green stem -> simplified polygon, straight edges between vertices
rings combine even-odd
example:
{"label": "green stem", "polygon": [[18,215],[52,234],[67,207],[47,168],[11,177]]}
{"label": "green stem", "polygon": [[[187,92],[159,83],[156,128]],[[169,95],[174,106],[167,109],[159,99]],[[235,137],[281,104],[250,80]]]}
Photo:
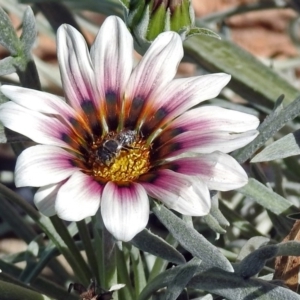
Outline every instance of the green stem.
{"label": "green stem", "polygon": [[92,274],[88,266],[84,260],[77,247],[74,241],[62,220],[57,217],[58,216],[54,216],[50,218],[53,225],[56,230],[64,242],[67,247],[73,258],[77,263],[77,266],[78,264],[80,270],[81,276],[83,280],[81,283],[84,285],[88,285],[92,276]]}
{"label": "green stem", "polygon": [[16,212],[16,211],[13,207],[8,201],[4,200],[0,201],[0,214],[3,219],[7,222],[14,231],[16,235],[20,237],[22,239],[28,244],[36,237],[36,233],[35,232],[32,228],[20,214]]}
{"label": "green stem", "polygon": [[102,232],[101,225],[97,216],[92,216],[93,232],[95,245],[94,247],[96,250],[96,254],[95,252],[97,262],[98,270],[97,278],[98,284],[102,287],[104,286],[105,282],[104,277],[105,279],[105,273],[104,258],[102,246]]}
{"label": "green stem", "polygon": [[[126,285],[118,292],[122,295],[121,298],[124,299],[136,299],[136,296],[133,289],[128,270],[126,264],[126,260],[124,251],[119,250],[117,247],[116,252],[117,258],[118,278],[119,283],[123,283]],[[129,254],[127,259],[129,260]]]}
{"label": "green stem", "polygon": [[83,220],[76,223],[78,228],[79,234],[84,246],[84,247],[87,257],[89,264],[93,272],[94,277],[98,276],[99,273],[97,260],[94,249],[92,243],[89,231],[86,223],[85,220]]}
{"label": "green stem", "polygon": [[67,260],[74,271],[76,275],[82,282],[82,283],[87,285],[89,284],[89,280],[82,271],[77,261],[74,257],[73,254],[65,243],[59,235],[53,225],[47,217],[43,216],[21,197],[17,194],[2,184],[0,182],[0,194],[4,196],[7,200],[11,201],[16,204],[24,210],[46,234],[52,241]]}
{"label": "green stem", "polygon": [[0,281],[0,290],[1,300],[13,300],[11,299],[18,300],[51,300],[48,297],[32,290],[27,289],[22,287],[8,282]]}
{"label": "green stem", "polygon": [[134,279],[134,283],[136,295],[139,295],[146,285],[146,281],[145,272],[143,265],[143,263],[141,259],[140,252],[136,247],[132,246],[131,249],[130,253],[133,269]]}
{"label": "green stem", "polygon": [[[117,278],[116,249],[116,245],[114,240],[112,236],[106,229],[107,228],[103,228],[102,233],[102,246],[104,258],[105,276],[105,280],[104,287],[105,289],[109,289],[112,285],[117,284]],[[117,293],[114,295],[117,300]]]}
{"label": "green stem", "polygon": [[[31,289],[35,289],[57,300],[75,300],[79,299],[75,295],[68,293],[66,289],[56,284],[51,281],[46,279],[40,276],[34,280],[30,285],[24,288]],[[22,272],[22,269],[11,264],[6,263],[0,259],[0,268],[2,271],[0,274],[0,279],[23,287],[23,285],[25,284],[14,278],[18,278]],[[0,300],[2,298],[0,293]]]}

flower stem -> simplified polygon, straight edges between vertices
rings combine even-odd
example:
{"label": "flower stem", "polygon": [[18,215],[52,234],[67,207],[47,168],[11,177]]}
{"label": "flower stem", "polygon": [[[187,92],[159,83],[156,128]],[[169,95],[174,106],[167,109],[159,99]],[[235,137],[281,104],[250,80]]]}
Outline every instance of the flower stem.
{"label": "flower stem", "polygon": [[18,300],[51,300],[48,297],[32,290],[7,282],[4,281],[0,281],[0,291],[1,299],[4,300],[13,300],[11,299]]}
{"label": "flower stem", "polygon": [[85,280],[81,283],[84,285],[88,285],[90,281],[91,278],[93,277],[91,272],[89,268],[80,253],[74,241],[62,220],[57,217],[58,216],[54,216],[50,218],[53,225],[57,231],[60,236],[63,240],[74,259],[77,263],[80,269],[81,274],[84,279]]}
{"label": "flower stem", "polygon": [[65,242],[57,232],[53,225],[47,217],[43,216],[37,211],[28,203],[20,196],[8,188],[4,185],[0,183],[0,193],[3,197],[12,202],[16,204],[24,210],[36,223],[46,234],[49,237],[59,250],[65,257],[74,271],[76,275],[82,282],[84,284],[88,285],[90,277],[86,276],[86,275],[82,270],[76,259],[71,251],[68,247]]}
{"label": "flower stem", "polygon": [[97,259],[95,253],[95,251],[93,247],[89,231],[85,220],[81,220],[83,221],[76,222],[80,237],[83,243],[89,264],[93,272],[93,277],[97,277],[99,273]]}

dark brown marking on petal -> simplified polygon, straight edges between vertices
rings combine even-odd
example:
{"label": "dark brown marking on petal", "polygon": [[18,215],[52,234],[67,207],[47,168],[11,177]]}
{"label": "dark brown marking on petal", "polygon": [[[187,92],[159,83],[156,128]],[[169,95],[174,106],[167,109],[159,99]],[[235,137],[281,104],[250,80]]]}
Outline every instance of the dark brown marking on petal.
{"label": "dark brown marking on petal", "polygon": [[100,123],[100,118],[98,118],[98,111],[97,109],[91,100],[85,99],[87,100],[82,101],[81,106],[86,116],[90,127],[94,135],[101,135],[102,133],[102,127]]}
{"label": "dark brown marking on petal", "polygon": [[170,163],[165,163],[159,166],[159,169],[166,169],[171,170],[176,172],[180,169],[180,165],[178,163],[174,162],[168,162]]}
{"label": "dark brown marking on petal", "polygon": [[160,147],[164,144],[171,140],[173,138],[179,135],[180,134],[185,132],[185,129],[182,127],[176,127],[178,128],[169,129],[163,131],[158,137],[154,139],[153,144],[153,148],[156,149]]}
{"label": "dark brown marking on petal", "polygon": [[119,103],[117,94],[113,91],[110,91],[106,93],[106,119],[109,130],[111,130],[113,131],[117,129],[119,121],[119,117],[120,111]]}
{"label": "dark brown marking on petal", "polygon": [[[152,162],[155,161],[162,159],[168,156],[170,155],[168,154],[172,154],[172,152],[182,149],[182,143],[177,142],[179,143],[173,143],[167,144],[164,146],[163,146],[152,153],[151,154],[151,160]],[[155,149],[154,146],[153,148]]]}
{"label": "dark brown marking on petal", "polygon": [[74,118],[70,117],[69,120],[70,124],[71,123],[73,131],[75,132],[79,138],[88,142],[92,142],[92,138],[88,132],[86,131],[84,127],[80,121]]}
{"label": "dark brown marking on petal", "polygon": [[144,135],[147,136],[153,132],[155,130],[159,128],[159,126],[168,114],[168,112],[165,107],[160,107],[155,113],[149,117],[143,125],[141,130]]}
{"label": "dark brown marking on petal", "polygon": [[141,175],[139,178],[139,182],[147,182],[151,183],[156,182],[154,181],[158,178],[158,174],[156,173],[146,173],[148,174]]}
{"label": "dark brown marking on petal", "polygon": [[61,140],[68,144],[72,149],[77,150],[78,150],[79,146],[78,142],[73,138],[75,137],[70,134],[65,133],[61,133]]}
{"label": "dark brown marking on petal", "polygon": [[130,128],[134,128],[140,115],[143,108],[145,102],[144,98],[140,96],[136,96],[133,100],[129,109],[129,112],[127,117],[126,118],[125,123],[125,127]]}

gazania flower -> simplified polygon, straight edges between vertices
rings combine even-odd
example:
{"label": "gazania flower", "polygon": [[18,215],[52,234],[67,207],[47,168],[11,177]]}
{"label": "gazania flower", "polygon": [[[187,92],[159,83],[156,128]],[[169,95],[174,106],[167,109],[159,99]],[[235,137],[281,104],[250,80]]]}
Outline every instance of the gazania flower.
{"label": "gazania flower", "polygon": [[173,32],[166,32],[159,35],[137,66],[133,68],[133,45],[132,38],[123,22],[118,17],[109,17],[103,24],[89,53],[86,43],[80,33],[66,24],[58,29],[58,58],[66,101],[52,94],[13,86],[2,86],[1,90],[11,101],[0,106],[0,119],[5,126],[30,138],[38,144],[23,151],[17,161],[15,182],[18,187],[25,186],[40,187],[34,198],[35,204],[42,213],[48,216],[56,214],[64,220],[77,221],[95,214],[100,207],[105,227],[119,240],[128,241],[146,226],[149,214],[149,196],[160,201],[170,208],[187,215],[201,216],[210,212],[209,188],[224,191],[240,187],[247,183],[247,175],[237,162],[226,154],[250,142],[257,134],[258,119],[251,115],[211,106],[188,110],[203,101],[215,97],[231,78],[226,74],[216,74],[180,79],[173,79],[183,54],[182,43],[179,35]]}

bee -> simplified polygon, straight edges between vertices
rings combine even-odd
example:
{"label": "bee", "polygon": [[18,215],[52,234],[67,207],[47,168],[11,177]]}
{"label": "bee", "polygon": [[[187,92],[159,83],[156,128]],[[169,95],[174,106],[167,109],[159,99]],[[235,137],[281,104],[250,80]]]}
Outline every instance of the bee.
{"label": "bee", "polygon": [[97,289],[95,280],[91,280],[91,283],[87,289],[81,284],[79,283],[71,283],[68,290],[69,294],[72,290],[72,289],[78,293],[81,300],[108,300],[113,299],[112,296],[114,290],[108,291],[106,291],[101,288],[101,293],[97,293]]}
{"label": "bee", "polygon": [[119,156],[121,150],[128,150],[133,148],[129,147],[135,142],[137,136],[137,132],[134,130],[122,130],[122,131],[114,135],[113,135],[104,141],[98,149],[97,152],[98,160],[104,164],[108,166],[110,166],[113,162],[115,158]]}

